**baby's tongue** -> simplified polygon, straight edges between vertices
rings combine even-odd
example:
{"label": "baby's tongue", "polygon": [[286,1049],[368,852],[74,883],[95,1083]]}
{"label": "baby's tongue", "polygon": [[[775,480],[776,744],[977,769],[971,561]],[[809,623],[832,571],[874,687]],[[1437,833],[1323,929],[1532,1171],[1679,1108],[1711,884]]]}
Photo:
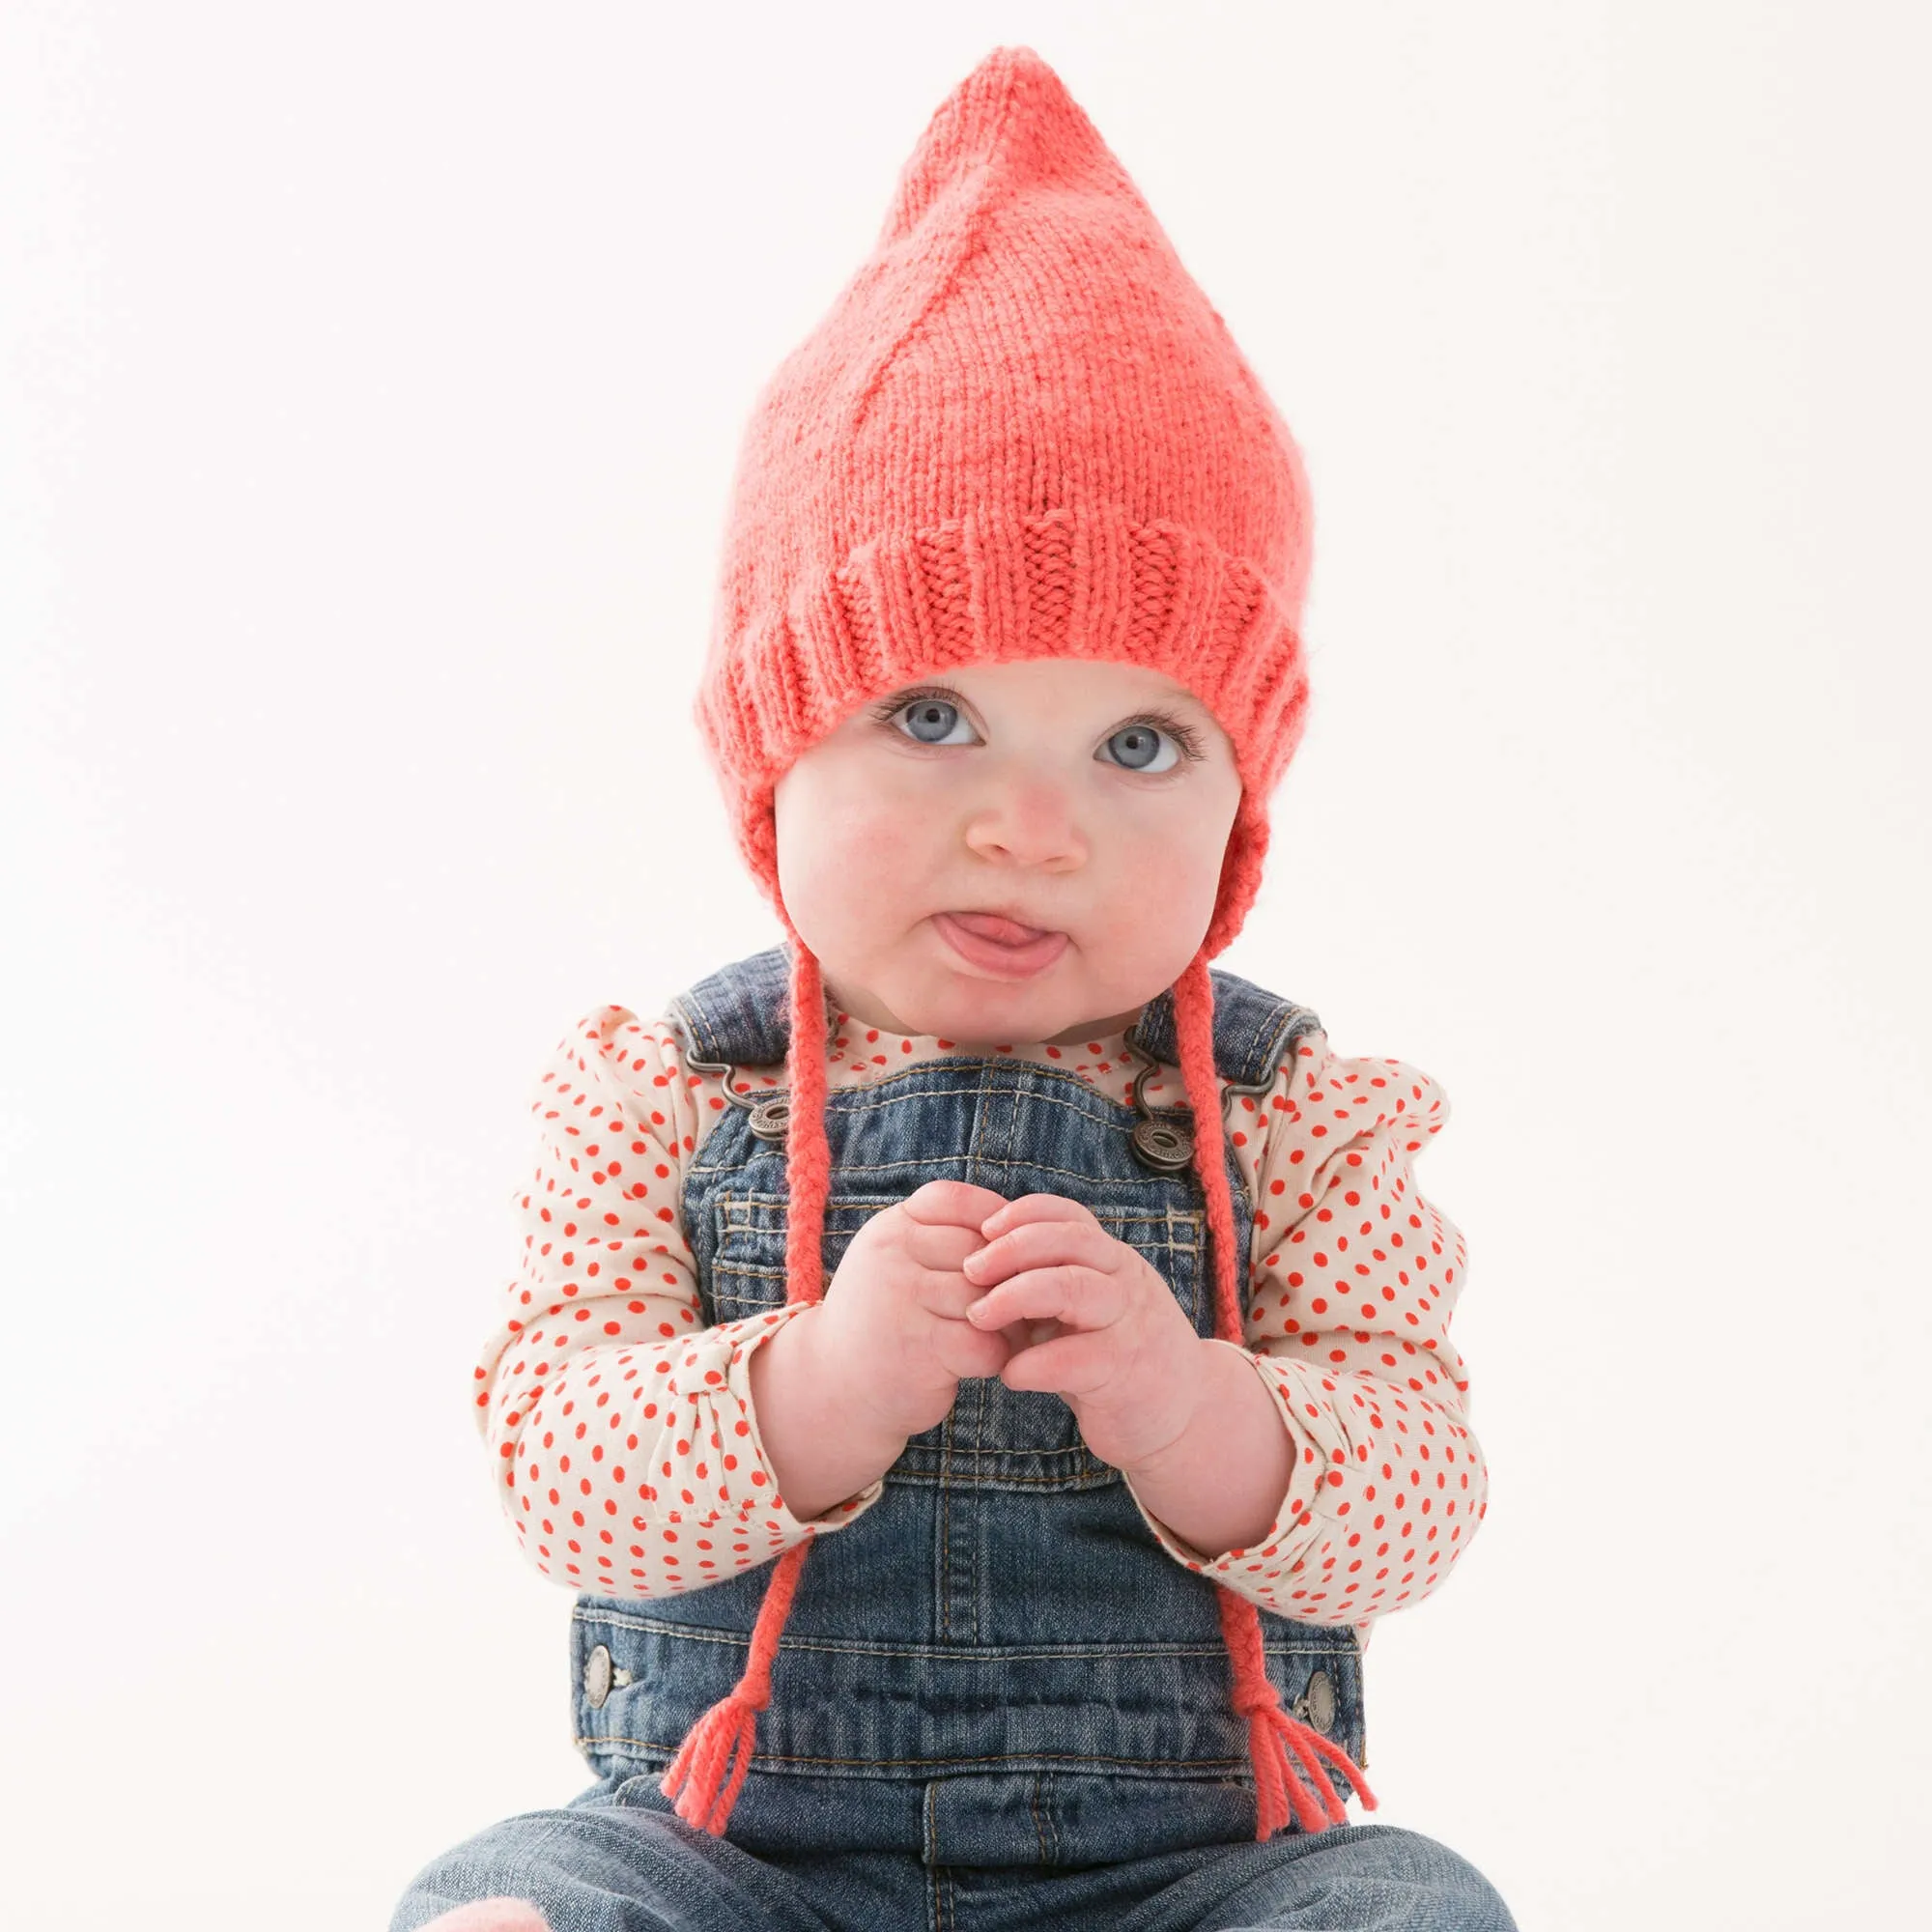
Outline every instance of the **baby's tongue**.
{"label": "baby's tongue", "polygon": [[956,922],[976,935],[995,942],[1015,945],[1027,943],[1045,935],[1046,929],[1028,926],[995,914],[956,912],[952,915]]}

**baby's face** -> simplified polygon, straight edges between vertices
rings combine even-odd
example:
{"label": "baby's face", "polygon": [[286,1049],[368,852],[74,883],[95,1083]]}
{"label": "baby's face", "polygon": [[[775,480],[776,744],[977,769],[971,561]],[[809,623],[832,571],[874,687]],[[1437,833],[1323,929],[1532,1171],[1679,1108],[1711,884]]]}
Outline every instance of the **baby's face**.
{"label": "baby's face", "polygon": [[[1029,1040],[1070,1042],[1128,1022],[1188,964],[1207,931],[1241,788],[1232,745],[1206,707],[1177,681],[1138,666],[1066,658],[954,668],[863,706],[795,761],[775,789],[779,879],[791,922],[821,962],[832,1000],[859,1019],[895,1033],[938,1035],[965,1047]],[[990,910],[1064,936],[1047,963],[973,956],[950,936],[948,914]]]}

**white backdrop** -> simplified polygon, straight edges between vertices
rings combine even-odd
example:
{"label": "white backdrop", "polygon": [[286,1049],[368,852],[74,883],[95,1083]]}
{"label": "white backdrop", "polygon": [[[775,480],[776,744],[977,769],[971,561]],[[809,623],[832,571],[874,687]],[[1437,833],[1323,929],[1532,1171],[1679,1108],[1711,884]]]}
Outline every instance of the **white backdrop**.
{"label": "white backdrop", "polygon": [[[1405,1057],[1444,1081],[1454,1114],[1418,1174],[1470,1241],[1458,1335],[1493,1486],[1487,1522],[1442,1593],[1380,1624],[1367,1680],[1378,1814],[1449,1843],[1495,1880],[1526,1931],[1890,1924],[1917,1903],[1927,1721],[1927,542],[1926,28],[1903,6],[1719,4],[743,6],[12,4],[0,12],[0,838],[5,839],[5,1764],[10,1915],[32,1926],[381,1929],[411,1874],[458,1837],[593,1781],[571,1746],[565,1591],[520,1559],[470,1420],[470,1368],[510,1275],[535,1075],[573,1018],[607,1000],[645,1012],[711,967],[777,941],[688,724],[736,434],[756,389],[869,249],[900,166],[938,101],[997,43],[1034,45],[1119,155],[1296,432],[1315,488],[1312,729],[1280,792],[1263,897],[1223,964],[1317,1008],[1340,1051]],[[1397,918],[1379,884],[1394,862],[1427,916]]]}

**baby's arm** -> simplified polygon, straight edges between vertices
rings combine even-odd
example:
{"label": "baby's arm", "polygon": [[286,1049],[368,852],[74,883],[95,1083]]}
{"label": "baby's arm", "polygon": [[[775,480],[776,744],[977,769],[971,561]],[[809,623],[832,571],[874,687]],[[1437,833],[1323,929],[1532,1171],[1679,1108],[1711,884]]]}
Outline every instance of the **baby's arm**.
{"label": "baby's arm", "polygon": [[680,1212],[685,1168],[700,1138],[696,1101],[669,1024],[640,1025],[630,1009],[610,1005],[585,1015],[559,1043],[538,1085],[534,1173],[515,1196],[524,1233],[518,1278],[507,1284],[505,1312],[474,1368],[474,1421],[488,1450],[500,1504],[535,1568],[564,1585],[616,1598],[652,1598],[699,1588],[779,1556],[809,1534],[843,1527],[884,1492],[879,1482],[821,1521],[793,1515],[760,1439],[749,1372],[767,1343],[811,1310],[802,1303],[706,1328]]}
{"label": "baby's arm", "polygon": [[875,1488],[903,1452],[908,1438],[871,1435],[857,1423],[842,1378],[822,1356],[823,1325],[816,1316],[789,1322],[769,1337],[750,1357],[750,1385],[766,1456],[794,1517],[809,1520],[840,1500]]}
{"label": "baby's arm", "polygon": [[[1411,1160],[1448,1119],[1447,1094],[1427,1074],[1399,1061],[1336,1056],[1321,1032],[1311,1034],[1241,1127],[1253,1143],[1258,1200],[1245,1350],[1213,1344],[1259,1377],[1279,1417],[1270,1449],[1285,1433],[1293,1471],[1272,1521],[1253,1544],[1211,1553],[1185,1541],[1185,1468],[1254,1450],[1255,1406],[1205,1404],[1191,1441],[1154,1483],[1129,1479],[1151,1526],[1173,1556],[1276,1612],[1305,1622],[1356,1623],[1418,1602],[1439,1585],[1471,1540],[1487,1506],[1487,1467],[1467,1419],[1467,1375],[1447,1331],[1465,1275],[1465,1244],[1460,1229],[1416,1187]],[[1162,1519],[1156,1500],[1181,1513],[1182,1521]]]}
{"label": "baby's arm", "polygon": [[1195,1422],[1155,1458],[1125,1470],[1143,1514],[1159,1522],[1173,1545],[1188,1545],[1193,1552],[1244,1552],[1266,1546],[1294,1474],[1301,1445],[1284,1420],[1278,1394],[1259,1379],[1247,1351],[1214,1342],[1200,1344],[1204,1380]]}

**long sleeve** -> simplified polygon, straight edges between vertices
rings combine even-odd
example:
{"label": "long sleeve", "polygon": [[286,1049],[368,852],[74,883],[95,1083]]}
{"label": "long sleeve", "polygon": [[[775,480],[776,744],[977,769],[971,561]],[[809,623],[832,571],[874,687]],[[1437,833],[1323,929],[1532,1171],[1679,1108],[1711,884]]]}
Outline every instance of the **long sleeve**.
{"label": "long sleeve", "polygon": [[488,1450],[499,1502],[526,1557],[555,1582],[614,1598],[649,1599],[695,1590],[778,1557],[808,1535],[844,1527],[884,1492],[880,1481],[808,1524],[786,1509],[759,1437],[748,1371],[752,1355],[802,1304],[706,1327],[680,1210],[685,1170],[708,1122],[698,1112],[729,1104],[681,1066],[676,1030],[613,1004],[583,1016],[558,1044],[535,1094],[535,1170],[514,1197],[522,1236],[517,1278],[507,1285],[503,1314],[474,1367],[474,1421]]}
{"label": "long sleeve", "polygon": [[1446,1092],[1429,1075],[1399,1060],[1340,1057],[1319,1031],[1304,1037],[1268,1094],[1245,1103],[1252,1115],[1235,1138],[1255,1179],[1257,1206],[1244,1350],[1277,1406],[1295,1451],[1295,1467],[1278,1516],[1256,1547],[1206,1558],[1142,1509],[1144,1519],[1175,1559],[1281,1615],[1308,1623],[1354,1623],[1366,1639],[1376,1616],[1415,1604],[1442,1584],[1487,1510],[1488,1468],[1467,1421],[1469,1382],[1448,1331],[1466,1270],[1463,1232],[1416,1187],[1412,1160],[1450,1118]]}

